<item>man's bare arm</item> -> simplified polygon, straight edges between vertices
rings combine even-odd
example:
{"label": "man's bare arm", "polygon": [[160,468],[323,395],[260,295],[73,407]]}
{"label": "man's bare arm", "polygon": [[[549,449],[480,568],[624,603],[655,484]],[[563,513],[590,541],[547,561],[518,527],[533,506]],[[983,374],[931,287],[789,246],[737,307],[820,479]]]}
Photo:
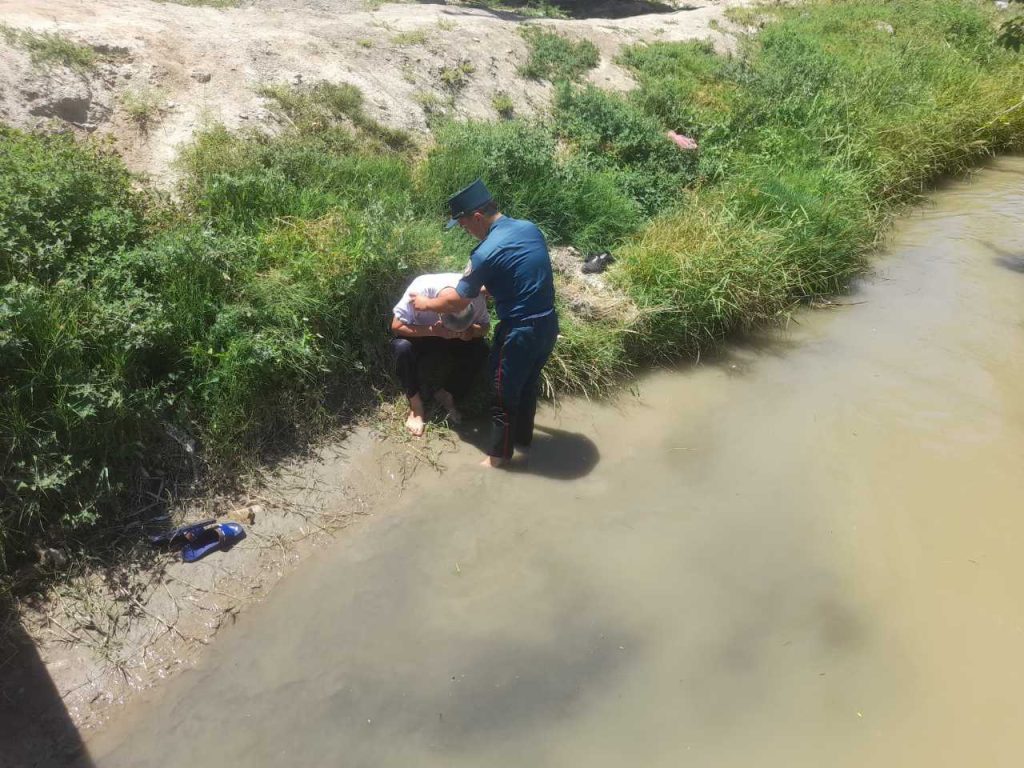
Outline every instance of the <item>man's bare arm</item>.
{"label": "man's bare arm", "polygon": [[439,323],[431,326],[423,325],[409,325],[402,322],[397,317],[393,317],[391,329],[396,335],[407,338],[413,338],[436,337],[450,339],[455,336],[444,326]]}

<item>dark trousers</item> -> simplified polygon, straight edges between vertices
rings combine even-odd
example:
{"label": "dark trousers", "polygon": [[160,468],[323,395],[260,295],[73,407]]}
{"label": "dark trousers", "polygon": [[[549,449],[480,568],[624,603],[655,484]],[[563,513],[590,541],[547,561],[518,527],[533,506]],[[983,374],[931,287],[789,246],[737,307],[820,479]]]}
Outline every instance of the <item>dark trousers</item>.
{"label": "dark trousers", "polygon": [[498,458],[511,458],[514,446],[528,447],[532,441],[541,371],[553,349],[559,331],[557,315],[553,312],[544,317],[522,322],[499,323],[494,335],[490,361],[494,393],[491,409],[492,423],[492,435],[488,455]]}
{"label": "dark trousers", "polygon": [[488,354],[487,342],[481,338],[468,341],[435,337],[413,338],[396,337],[392,339],[391,346],[396,372],[406,396],[410,398],[420,393],[419,365],[427,357],[443,357],[448,364],[443,386],[456,399],[463,397],[467,392]]}

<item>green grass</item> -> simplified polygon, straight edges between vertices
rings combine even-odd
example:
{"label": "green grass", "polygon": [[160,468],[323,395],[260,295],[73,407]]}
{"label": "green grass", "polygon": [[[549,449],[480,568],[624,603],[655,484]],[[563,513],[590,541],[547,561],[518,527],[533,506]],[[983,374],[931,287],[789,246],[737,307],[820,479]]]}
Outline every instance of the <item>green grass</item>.
{"label": "green grass", "polygon": [[159,90],[150,88],[124,92],[121,97],[121,106],[129,120],[143,133],[147,132],[159,117],[160,109],[160,104],[163,99],[163,95]]}
{"label": "green grass", "polygon": [[587,40],[573,41],[561,35],[536,26],[528,26],[522,29],[522,34],[529,47],[529,59],[519,70],[519,75],[531,79],[557,81],[576,81],[589,70],[597,66],[600,60],[599,52],[594,44]]}
{"label": "green grass", "polygon": [[400,46],[423,45],[428,39],[428,34],[426,30],[422,29],[417,29],[396,34],[391,39],[392,43]]}
{"label": "green grass", "polygon": [[33,62],[40,65],[61,65],[80,71],[88,71],[94,68],[99,58],[95,50],[89,46],[77,43],[62,35],[57,33],[15,29],[5,24],[0,23],[0,34],[6,43],[28,51]]}
{"label": "green grass", "polygon": [[[736,60],[715,60],[691,46],[659,45],[637,49],[625,55],[643,85],[633,99],[673,127],[695,135],[701,142],[701,168],[710,184],[703,190],[686,192],[678,210],[650,224],[621,255],[618,281],[644,308],[645,327],[632,339],[632,354],[648,359],[690,353],[713,344],[728,333],[779,315],[793,300],[840,289],[860,267],[890,214],[918,196],[938,174],[960,172],[985,154],[1020,146],[1024,121],[1020,103],[1024,75],[1021,58],[997,43],[992,15],[985,4],[912,1],[885,3],[864,1],[820,2],[796,9],[773,9],[781,18],[747,42]],[[892,25],[894,35],[880,28],[879,21]]]}
{"label": "green grass", "polygon": [[450,100],[443,99],[433,92],[420,90],[413,94],[413,98],[423,111],[429,121],[445,114],[447,110],[451,105]]}
{"label": "green grass", "polygon": [[363,96],[359,89],[349,84],[338,84],[322,82],[300,87],[292,87],[279,84],[263,86],[259,93],[274,102],[298,133],[309,136],[320,135],[326,146],[344,147],[352,144],[354,138],[348,129],[350,125],[356,129],[356,137],[363,141],[370,140],[388,149],[402,150],[412,147],[411,138],[404,132],[383,126],[368,116],[363,107]]}
{"label": "green grass", "polygon": [[[771,6],[776,19],[730,57],[717,57],[705,43],[635,46],[621,56],[640,86],[626,97],[560,80],[552,115],[540,120],[458,123],[438,118],[430,150],[372,120],[358,90],[346,85],[268,86],[263,92],[288,126],[278,137],[215,128],[204,133],[182,158],[182,183],[174,202],[136,188],[121,162],[97,145],[0,129],[0,445],[0,573],[25,560],[35,541],[65,545],[137,522],[138,501],[198,469],[227,474],[307,440],[327,423],[393,395],[386,356],[387,316],[398,292],[417,272],[462,269],[472,244],[464,233],[441,234],[445,197],[480,174],[510,215],[537,220],[551,242],[615,250],[617,262],[607,275],[640,311],[588,322],[563,305],[563,335],[544,379],[551,391],[600,394],[637,367],[699,353],[731,334],[784,315],[797,301],[842,288],[862,267],[888,220],[940,175],[960,172],[987,154],[1024,146],[1024,56],[999,41],[999,18],[987,3],[946,0],[819,0],[791,8]],[[697,138],[699,153],[679,152],[662,134],[671,129]]]}
{"label": "green grass", "polygon": [[514,114],[514,102],[508,93],[503,91],[498,91],[492,97],[492,106],[497,114],[504,119],[511,119]]}
{"label": "green grass", "polygon": [[455,65],[442,67],[438,76],[441,85],[454,94],[462,90],[468,83],[470,77],[475,71],[475,66],[470,61],[462,61]]}
{"label": "green grass", "polygon": [[696,154],[680,152],[666,137],[662,121],[634,102],[589,86],[581,88],[562,81],[557,87],[554,114],[554,128],[559,138],[570,145],[579,161],[596,170],[604,171],[614,178],[616,186],[648,215],[675,205],[681,189],[694,181],[698,173],[698,158]]}

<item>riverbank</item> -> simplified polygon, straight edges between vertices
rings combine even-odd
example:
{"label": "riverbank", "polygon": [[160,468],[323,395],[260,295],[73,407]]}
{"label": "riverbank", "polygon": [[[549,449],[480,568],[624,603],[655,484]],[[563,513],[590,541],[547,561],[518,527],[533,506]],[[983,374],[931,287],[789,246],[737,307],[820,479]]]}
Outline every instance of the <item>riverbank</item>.
{"label": "riverbank", "polygon": [[[251,522],[245,519],[247,538],[227,553],[216,554],[194,564],[184,564],[176,553],[139,546],[121,553],[118,563],[81,561],[50,579],[47,588],[20,600],[16,612],[0,611],[0,768],[64,764],[80,752],[80,741],[113,720],[129,715],[150,689],[161,687],[202,660],[218,634],[268,598],[278,583],[316,553],[355,536],[367,520],[399,503],[422,483],[422,475],[442,475],[462,458],[451,454],[460,438],[440,423],[432,423],[426,438],[414,440],[402,434],[399,414],[382,408],[382,422],[362,424],[247,480],[248,495],[216,496],[208,494],[178,500],[172,509],[175,520],[193,522],[240,509],[255,512]],[[472,424],[462,433],[468,438],[485,425]]]}
{"label": "riverbank", "polygon": [[[872,766],[891,767],[1015,766],[1023,753],[1020,644],[1024,613],[1020,597],[1024,441],[1024,304],[1024,159],[1003,157],[967,179],[951,181],[896,224],[870,275],[827,308],[798,311],[789,326],[764,330],[696,366],[642,377],[637,397],[614,403],[572,400],[541,413],[532,473],[482,473],[470,445],[456,449],[446,475],[423,474],[404,501],[363,522],[357,534],[321,552],[224,633],[195,671],[176,679],[88,743],[91,763],[102,768],[319,765],[444,768],[595,766]],[[189,750],[167,749],[167,733],[188,733]],[[590,444],[589,459],[568,469],[561,461]]]}
{"label": "riverbank", "polygon": [[[178,201],[139,192],[117,158],[68,141],[3,134],[4,213],[20,225],[4,234],[4,303],[10,330],[3,339],[5,439],[3,545],[10,562],[24,562],[33,545],[89,553],[88,533],[135,537],[153,514],[174,511],[164,490],[196,477],[231,477],[250,466],[272,466],[280,456],[388,400],[382,316],[413,272],[462,267],[469,243],[437,233],[444,195],[464,179],[482,173],[512,213],[539,220],[553,241],[586,249],[611,245],[619,261],[606,277],[629,301],[628,311],[596,317],[565,300],[564,332],[546,384],[553,393],[606,393],[642,366],[709,352],[725,336],[784,316],[796,303],[840,288],[860,270],[889,217],[940,173],[957,172],[987,153],[1019,145],[1024,118],[1021,56],[998,45],[996,12],[987,3],[905,2],[812,3],[750,12],[735,22],[760,31],[758,39],[741,37],[734,57],[719,56],[711,45],[659,43],[628,49],[619,61],[640,84],[628,98],[590,88],[575,75],[555,76],[553,120],[438,125],[429,148],[381,123],[361,91],[341,84],[276,86],[263,95],[288,127],[271,136],[213,128],[185,153]],[[700,153],[683,154],[662,135],[667,127],[696,137]],[[175,638],[176,614],[139,621],[147,632]],[[557,63],[579,53],[580,40],[553,44]],[[81,630],[69,625],[68,645],[86,647]],[[227,496],[218,511],[253,499]],[[455,67],[452,82],[474,73]],[[289,533],[304,536],[297,516]],[[162,596],[161,581],[145,586]]]}
{"label": "riverbank", "polygon": [[[889,217],[941,173],[958,173],[985,154],[1014,148],[1024,134],[1024,57],[998,42],[999,12],[985,3],[860,1],[734,11],[736,22],[761,31],[753,38],[739,33],[736,55],[722,56],[709,43],[650,43],[624,48],[617,59],[640,83],[627,97],[584,83],[580,68],[600,66],[584,42],[541,30],[526,35],[533,63],[555,81],[551,121],[437,122],[433,144],[424,146],[372,117],[364,94],[350,83],[266,84],[261,92],[288,127],[273,135],[214,126],[183,153],[177,202],[137,189],[119,160],[93,145],[6,132],[0,164],[5,187],[4,304],[9,330],[4,342],[4,464],[3,561],[15,569],[37,546],[64,549],[90,528],[138,523],[139,503],[203,469],[206,477],[229,477],[281,455],[390,397],[384,317],[398,292],[416,272],[461,268],[471,244],[463,234],[440,236],[444,196],[477,174],[484,176],[509,213],[538,221],[553,244],[614,250],[617,260],[606,278],[627,300],[625,311],[594,317],[560,280],[563,336],[545,378],[547,392],[602,394],[640,367],[704,353],[728,334],[773,321],[802,299],[839,290],[860,269]],[[682,151],[663,134],[669,128],[697,138],[700,152]]]}

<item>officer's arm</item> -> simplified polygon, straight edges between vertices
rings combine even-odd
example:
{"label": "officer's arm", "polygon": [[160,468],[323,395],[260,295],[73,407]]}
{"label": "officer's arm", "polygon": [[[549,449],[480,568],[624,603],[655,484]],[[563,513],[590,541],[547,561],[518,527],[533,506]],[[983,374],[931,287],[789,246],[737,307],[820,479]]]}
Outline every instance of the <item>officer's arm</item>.
{"label": "officer's arm", "polygon": [[447,291],[443,296],[432,298],[416,294],[410,294],[414,309],[418,311],[432,311],[440,314],[457,313],[466,308],[470,304],[470,300]]}

